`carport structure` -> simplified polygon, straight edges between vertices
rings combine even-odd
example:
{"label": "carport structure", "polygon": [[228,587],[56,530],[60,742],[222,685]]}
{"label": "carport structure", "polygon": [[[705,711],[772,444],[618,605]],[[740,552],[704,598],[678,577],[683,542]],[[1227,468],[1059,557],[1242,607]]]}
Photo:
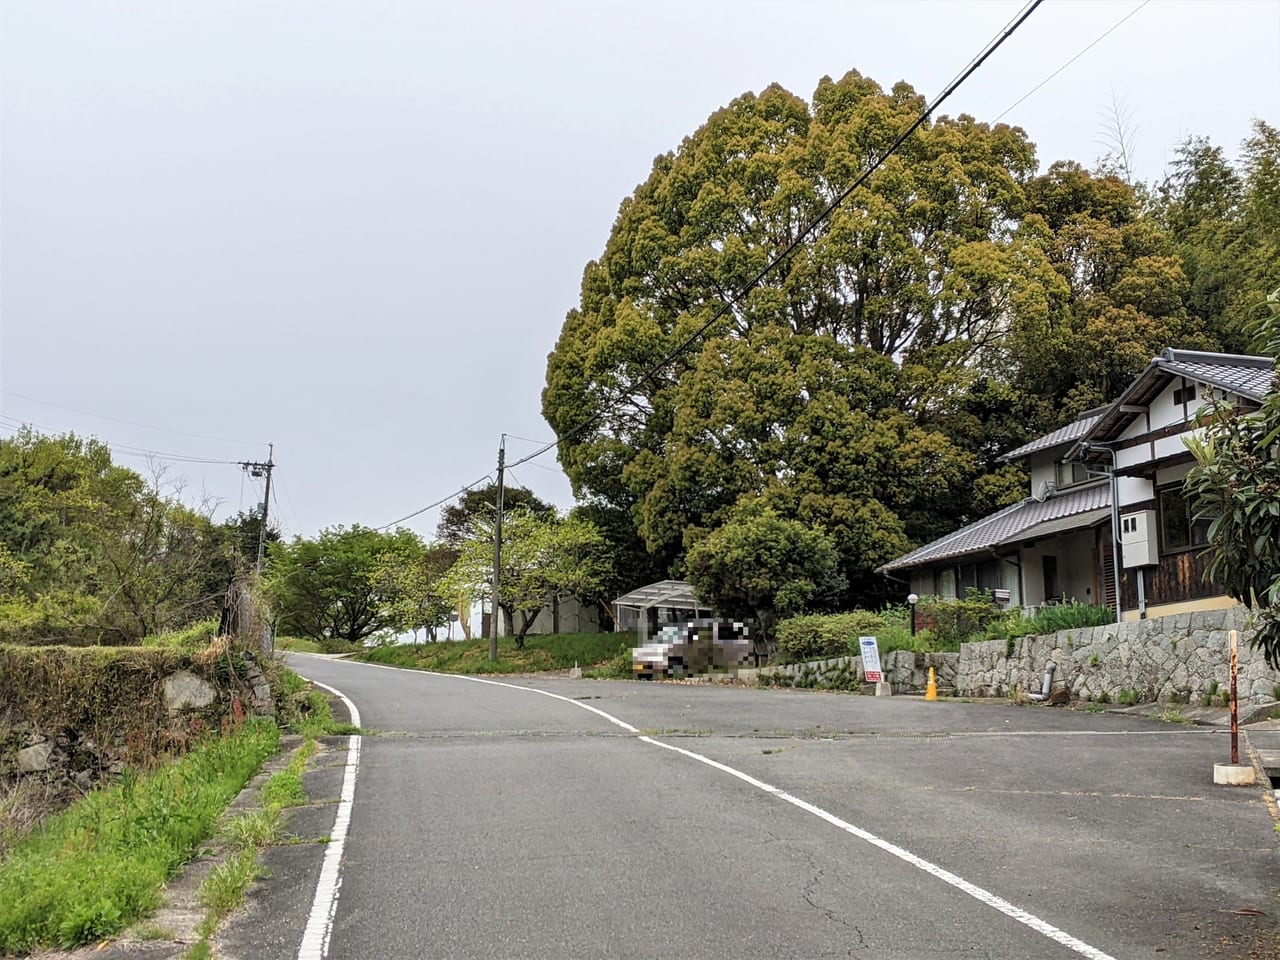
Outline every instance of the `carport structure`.
{"label": "carport structure", "polygon": [[641,644],[646,643],[650,635],[666,625],[683,623],[701,617],[714,615],[710,607],[697,601],[691,583],[675,580],[664,580],[634,590],[614,600],[615,621],[621,630],[636,630]]}

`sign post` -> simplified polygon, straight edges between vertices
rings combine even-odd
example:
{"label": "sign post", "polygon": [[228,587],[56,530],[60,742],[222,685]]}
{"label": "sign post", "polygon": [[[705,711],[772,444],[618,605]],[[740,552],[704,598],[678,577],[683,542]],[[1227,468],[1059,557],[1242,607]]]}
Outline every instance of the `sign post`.
{"label": "sign post", "polygon": [[890,686],[884,679],[880,659],[877,639],[873,636],[861,636],[859,640],[865,682],[876,684],[876,696],[888,696],[892,694]]}
{"label": "sign post", "polygon": [[1231,630],[1228,635],[1229,651],[1230,705],[1230,737],[1231,763],[1214,763],[1214,783],[1219,785],[1246,786],[1254,784],[1256,779],[1256,771],[1251,763],[1241,763],[1239,758],[1237,685],[1238,665],[1238,630]]}

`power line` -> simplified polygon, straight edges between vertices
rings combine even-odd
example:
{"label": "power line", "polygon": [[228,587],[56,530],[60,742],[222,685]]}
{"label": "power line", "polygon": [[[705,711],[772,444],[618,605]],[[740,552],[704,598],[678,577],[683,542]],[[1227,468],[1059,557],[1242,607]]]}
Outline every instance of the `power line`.
{"label": "power line", "polygon": [[149,430],[196,438],[243,445],[264,445],[254,441],[216,436],[156,426],[136,421],[106,415],[59,404],[13,391],[0,390],[0,395],[16,398],[61,410],[112,422],[138,427]]}
{"label": "power line", "polygon": [[1108,29],[1016,101],[995,118],[994,122],[998,122],[1022,103],[1074,63],[1148,4],[1151,0],[1143,0],[1137,6]]}
{"label": "power line", "polygon": [[[116,443],[92,435],[87,439],[96,439],[104,445],[114,454],[157,459],[168,462],[231,465],[238,465],[238,461],[193,456],[181,454],[174,454]],[[30,427],[51,436],[64,432],[50,427],[0,414],[0,424],[18,432],[24,427]]]}
{"label": "power line", "polygon": [[[1041,4],[1044,0],[1031,0],[969,63],[890,145],[846,188],[839,194],[746,284],[722,304],[707,321],[673,350],[642,374],[632,385],[633,390],[654,379],[656,375],[702,338],[705,333],[729,312],[769,274],[790,257],[844,202],[851,194],[865,183],[894,153],[1001,45],[1011,37]],[[542,455],[559,444],[583,431],[593,421],[585,420],[561,436],[508,466],[519,466]]]}
{"label": "power line", "polygon": [[549,441],[541,440],[537,440],[516,435],[507,432],[506,436],[511,439],[514,439],[537,445],[541,445],[546,443]]}
{"label": "power line", "polygon": [[438,500],[388,523],[372,528],[377,531],[385,530],[437,507],[455,498],[463,495],[470,490],[484,482],[493,480],[491,473],[486,475],[466,485]]}
{"label": "power line", "polygon": [[294,532],[301,536],[301,524],[298,513],[287,488],[285,486],[282,478],[279,474],[278,466],[276,480],[277,485],[284,496],[294,523]]}

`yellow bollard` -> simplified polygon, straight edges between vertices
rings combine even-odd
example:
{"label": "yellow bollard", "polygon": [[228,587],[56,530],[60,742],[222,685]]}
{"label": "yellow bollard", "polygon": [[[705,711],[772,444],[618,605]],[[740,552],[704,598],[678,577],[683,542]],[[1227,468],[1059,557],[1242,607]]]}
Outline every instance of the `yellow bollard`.
{"label": "yellow bollard", "polygon": [[930,666],[925,697],[926,701],[936,701],[938,697],[935,673],[935,668]]}

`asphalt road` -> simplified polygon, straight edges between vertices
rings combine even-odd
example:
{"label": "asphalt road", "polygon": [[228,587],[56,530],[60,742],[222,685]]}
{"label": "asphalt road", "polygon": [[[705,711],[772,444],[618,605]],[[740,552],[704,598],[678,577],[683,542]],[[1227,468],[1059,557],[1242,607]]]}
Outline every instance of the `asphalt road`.
{"label": "asphalt road", "polygon": [[[513,687],[294,655],[293,668],[348,695],[375,736],[364,736],[327,956],[339,960],[394,958],[911,958],[1231,957],[1274,929],[1280,878],[1276,833],[1261,790],[1212,786],[1212,763],[1225,759],[1226,735],[1204,728],[1056,709],[707,686],[515,678],[506,682],[560,695],[561,700]],[[274,867],[276,891],[240,930],[270,931],[247,956],[294,955],[319,870],[313,846]],[[346,754],[339,744],[315,781],[336,798]],[[636,729],[634,733],[583,707],[599,709]],[[1233,914],[1254,907],[1266,917]]]}

